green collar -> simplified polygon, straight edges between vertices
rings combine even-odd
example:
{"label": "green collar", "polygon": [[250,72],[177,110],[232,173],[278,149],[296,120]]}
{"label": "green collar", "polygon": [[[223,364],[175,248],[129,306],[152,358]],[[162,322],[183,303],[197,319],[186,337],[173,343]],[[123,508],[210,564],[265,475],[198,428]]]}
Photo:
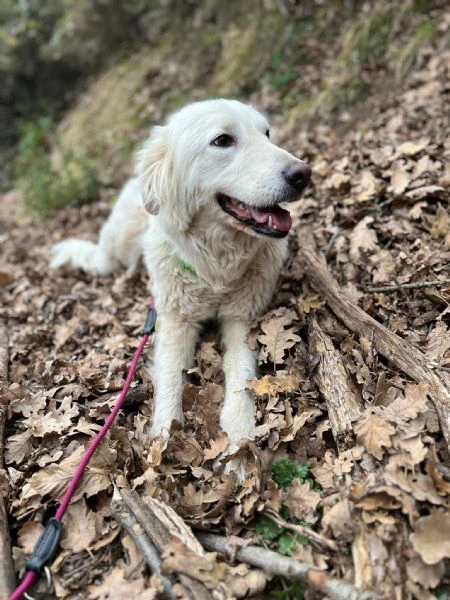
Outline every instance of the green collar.
{"label": "green collar", "polygon": [[193,266],[182,259],[177,255],[176,256],[179,261],[181,267],[192,274],[197,277],[198,275],[196,270]]}

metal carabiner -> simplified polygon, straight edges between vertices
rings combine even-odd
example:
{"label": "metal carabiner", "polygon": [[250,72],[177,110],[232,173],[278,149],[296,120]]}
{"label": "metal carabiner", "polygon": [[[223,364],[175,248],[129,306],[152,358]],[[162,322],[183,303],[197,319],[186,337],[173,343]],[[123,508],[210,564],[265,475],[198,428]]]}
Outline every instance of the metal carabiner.
{"label": "metal carabiner", "polygon": [[[44,566],[43,569],[45,575],[46,581],[46,588],[43,593],[45,594],[49,593],[52,588],[52,578],[50,569],[48,566]],[[24,591],[23,596],[26,600],[39,600],[34,596],[32,596],[26,592],[25,593]],[[25,570],[22,570],[22,571],[20,575],[21,580],[24,574]]]}

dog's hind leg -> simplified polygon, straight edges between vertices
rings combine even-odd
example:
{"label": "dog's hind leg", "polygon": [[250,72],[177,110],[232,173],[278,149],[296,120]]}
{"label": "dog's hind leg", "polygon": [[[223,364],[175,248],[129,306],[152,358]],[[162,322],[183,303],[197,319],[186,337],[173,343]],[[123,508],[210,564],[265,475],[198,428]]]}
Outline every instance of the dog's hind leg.
{"label": "dog's hind leg", "polygon": [[152,377],[155,387],[152,421],[149,431],[149,437],[167,436],[173,419],[184,423],[182,407],[183,381],[183,369],[189,368],[192,363],[199,332],[199,325],[172,317],[161,313],[158,317],[156,336],[155,358],[152,368]]}
{"label": "dog's hind leg", "polygon": [[138,181],[135,177],[126,184],[120,195],[100,233],[98,243],[76,239],[68,239],[54,245],[51,252],[53,256],[49,267],[54,268],[67,264],[74,268],[79,268],[87,272],[105,275],[117,270],[121,266],[125,266],[130,270],[134,270],[142,253],[141,236],[148,227],[148,215],[143,207],[140,189]]}

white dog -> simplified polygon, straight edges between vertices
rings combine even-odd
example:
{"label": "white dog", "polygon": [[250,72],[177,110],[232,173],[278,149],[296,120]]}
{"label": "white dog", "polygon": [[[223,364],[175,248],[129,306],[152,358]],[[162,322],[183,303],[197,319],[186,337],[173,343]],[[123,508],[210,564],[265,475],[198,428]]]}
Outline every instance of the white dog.
{"label": "white dog", "polygon": [[255,425],[254,401],[247,387],[248,380],[256,376],[256,356],[246,343],[249,323],[266,309],[274,292],[287,250],[287,236],[292,224],[290,213],[279,204],[297,200],[309,182],[310,170],[307,164],[270,142],[267,119],[252,108],[234,100],[217,99],[190,104],[172,116],[165,126],[155,127],[138,156],[137,177],[128,181],[101,232],[98,243],[70,239],[54,245],[51,266],[55,268],[67,263],[74,267],[101,274],[111,273],[122,265],[134,270],[142,254],[150,275],[158,313],[154,367],[155,393],[150,437],[167,435],[174,419],[183,422],[182,404],[183,370],[191,366],[201,322],[214,317],[220,322],[224,348],[225,397],[220,423],[229,436],[230,450],[234,451],[242,438],[250,438]]}

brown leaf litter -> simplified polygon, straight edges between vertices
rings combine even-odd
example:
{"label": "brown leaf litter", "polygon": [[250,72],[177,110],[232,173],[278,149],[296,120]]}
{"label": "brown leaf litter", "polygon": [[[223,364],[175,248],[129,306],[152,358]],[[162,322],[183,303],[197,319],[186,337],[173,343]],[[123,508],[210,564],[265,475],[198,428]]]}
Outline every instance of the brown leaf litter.
{"label": "brown leaf litter", "polygon": [[[145,442],[144,428],[151,415],[151,379],[144,364],[139,369],[136,382],[149,384],[149,402],[125,407],[88,470],[70,508],[61,551],[53,566],[57,598],[157,598],[161,589],[126,535],[122,535],[111,513],[112,482],[166,502],[192,526],[255,538],[253,524],[256,514],[283,509],[286,518],[308,524],[317,534],[339,545],[339,553],[313,544],[297,545],[293,556],[327,569],[330,574],[391,598],[435,598],[450,585],[444,566],[450,552],[448,447],[425,385],[412,383],[374,351],[371,341],[349,333],[329,312],[303,275],[294,239],[291,258],[283,273],[271,309],[256,324],[250,340],[259,350],[262,377],[249,383],[256,396],[257,424],[254,441],[240,450],[254,460],[254,473],[242,486],[213,466],[228,442],[217,422],[223,395],[220,348],[215,331],[206,332],[184,390],[185,427],[175,427],[169,442]],[[312,188],[301,205],[302,219],[312,230],[337,280],[366,312],[425,353],[441,373],[450,367],[449,322],[450,287],[404,290],[392,294],[364,292],[368,286],[385,283],[400,284],[447,278],[450,252],[448,199],[450,146],[448,132],[450,52],[431,58],[424,70],[411,74],[402,92],[377,103],[370,116],[342,134],[321,123],[300,133],[284,132],[289,149],[307,157],[315,169]],[[50,514],[67,485],[78,459],[112,406],[111,395],[120,390],[146,314],[147,284],[144,272],[94,279],[78,273],[47,271],[50,244],[66,236],[94,239],[110,208],[104,203],[62,211],[45,223],[22,226],[6,214],[1,235],[2,316],[7,319],[10,333],[10,419],[7,426],[6,471],[9,481],[9,511],[16,563],[20,567],[41,530],[40,522]],[[323,397],[314,381],[314,364],[308,350],[308,325],[313,317],[330,337],[364,406],[345,448],[335,442]],[[270,477],[270,461],[288,457],[295,465],[310,461],[315,488],[298,480],[283,490]],[[206,583],[212,586],[220,568],[206,560],[197,566]],[[191,560],[168,547],[164,563],[170,572],[170,560]],[[151,360],[152,348],[146,348],[145,363]]]}

